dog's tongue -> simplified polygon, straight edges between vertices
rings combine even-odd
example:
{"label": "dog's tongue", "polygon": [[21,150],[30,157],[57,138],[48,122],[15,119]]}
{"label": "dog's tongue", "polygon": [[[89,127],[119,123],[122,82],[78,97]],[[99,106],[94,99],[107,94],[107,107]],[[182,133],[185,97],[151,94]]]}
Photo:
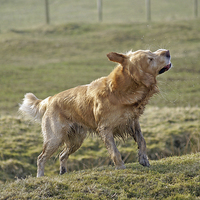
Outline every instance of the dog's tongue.
{"label": "dog's tongue", "polygon": [[169,70],[171,67],[171,63],[169,64],[160,70],[159,73],[160,74],[164,73],[164,72]]}
{"label": "dog's tongue", "polygon": [[165,67],[167,72],[171,67],[171,63],[169,64]]}

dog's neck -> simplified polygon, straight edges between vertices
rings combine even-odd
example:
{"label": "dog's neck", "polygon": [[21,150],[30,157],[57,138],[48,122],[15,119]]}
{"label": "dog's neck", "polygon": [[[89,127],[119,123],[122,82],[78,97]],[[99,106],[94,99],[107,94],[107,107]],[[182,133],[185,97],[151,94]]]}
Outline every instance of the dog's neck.
{"label": "dog's neck", "polygon": [[122,104],[126,105],[143,104],[147,104],[149,99],[154,95],[152,94],[158,93],[159,91],[156,83],[153,84],[148,87],[146,86],[142,83],[138,82],[131,77],[127,70],[123,69],[122,66],[118,66],[111,72],[107,78],[107,83],[109,87],[112,98],[112,99],[116,99],[116,101],[118,101]]}

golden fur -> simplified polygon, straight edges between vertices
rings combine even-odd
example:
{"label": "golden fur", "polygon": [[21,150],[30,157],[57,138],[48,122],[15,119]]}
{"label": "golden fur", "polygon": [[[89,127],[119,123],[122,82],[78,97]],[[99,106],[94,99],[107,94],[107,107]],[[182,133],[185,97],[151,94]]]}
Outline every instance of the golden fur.
{"label": "golden fur", "polygon": [[166,71],[171,67],[169,50],[162,49],[154,52],[140,50],[135,52],[130,51],[126,54],[120,54],[112,52],[106,55],[110,60],[119,64],[107,77],[103,77],[96,80],[87,85],[80,86],[67,90],[43,100],[39,100],[36,96],[31,93],[26,94],[23,102],[19,109],[23,113],[27,114],[33,117],[37,120],[41,120],[42,131],[44,139],[44,145],[43,152],[39,155],[37,163],[38,166],[37,175],[39,177],[44,175],[44,166],[47,159],[57,150],[60,145],[65,144],[65,148],[60,155],[60,174],[66,173],[66,162],[70,154],[76,151],[81,145],[86,136],[87,132],[93,132],[99,135],[105,144],[112,159],[117,169],[124,169],[125,167],[114,141],[115,136],[125,138],[126,135],[131,135],[138,144],[139,152],[139,163],[145,166],[150,166],[146,154],[146,146],[145,141],[142,135],[139,123],[139,118],[152,95],[158,92],[156,77],[157,75]]}

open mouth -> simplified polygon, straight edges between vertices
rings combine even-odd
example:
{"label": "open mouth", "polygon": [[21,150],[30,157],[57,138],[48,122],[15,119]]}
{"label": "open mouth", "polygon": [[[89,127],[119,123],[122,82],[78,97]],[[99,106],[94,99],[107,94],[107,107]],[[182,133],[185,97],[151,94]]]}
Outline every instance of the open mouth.
{"label": "open mouth", "polygon": [[171,68],[171,63],[162,68],[159,72],[159,74],[161,74],[167,71]]}

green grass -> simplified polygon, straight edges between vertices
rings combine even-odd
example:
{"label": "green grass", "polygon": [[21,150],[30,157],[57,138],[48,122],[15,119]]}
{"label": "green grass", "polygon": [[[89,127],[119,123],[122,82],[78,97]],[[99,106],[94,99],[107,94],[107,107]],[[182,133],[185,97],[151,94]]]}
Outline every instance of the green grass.
{"label": "green grass", "polygon": [[[111,51],[124,52],[128,50],[147,49],[155,50],[159,48],[167,48],[171,51],[173,67],[170,71],[158,77],[161,93],[152,98],[142,119],[142,129],[147,142],[149,159],[157,159],[173,155],[180,155],[199,151],[199,105],[200,87],[199,83],[200,63],[200,48],[199,20],[168,23],[136,24],[84,24],[74,23],[56,26],[50,26],[21,30],[15,30],[0,34],[0,41],[1,45],[0,54],[1,64],[0,69],[1,77],[0,82],[1,88],[0,92],[1,138],[1,157],[2,181],[11,180],[16,176],[21,177],[36,173],[36,158],[42,150],[42,139],[39,126],[27,126],[21,118],[16,117],[18,106],[25,93],[32,92],[42,99],[66,89],[82,84],[86,84],[99,77],[108,75],[116,64],[110,63],[105,54]],[[82,148],[75,154],[71,158],[68,166],[70,171],[110,164],[106,150],[97,138],[87,139]],[[133,162],[137,161],[136,145],[129,141],[125,143],[117,143],[125,162]],[[47,175],[58,173],[58,152],[47,166]],[[10,166],[16,166],[13,172],[9,173]]]}
{"label": "green grass", "polygon": [[116,170],[112,167],[106,167],[96,168],[92,170],[85,170],[72,172],[61,176],[54,176],[38,178],[34,178],[30,176],[25,179],[19,179],[13,182],[0,185],[0,199],[77,199],[144,199],[199,199],[200,193],[200,188],[199,165],[200,153],[178,157],[172,157],[156,161],[152,161],[150,168],[143,167],[137,163],[131,164],[126,164],[126,170]]}
{"label": "green grass", "polygon": [[[1,21],[0,44],[0,75],[0,183],[0,199],[36,199],[40,198],[45,199],[71,198],[78,199],[125,199],[129,198],[148,199],[194,199],[199,197],[199,154],[200,110],[199,106],[200,88],[199,80],[200,72],[200,20],[187,20],[192,18],[191,2],[181,0],[180,16],[177,11],[177,6],[180,1],[163,1],[163,8],[158,9],[159,4],[157,0],[152,1],[152,10],[158,10],[152,14],[153,23],[145,23],[143,2],[137,0],[137,7],[134,12],[125,10],[123,18],[118,10],[127,8],[131,1],[104,2],[104,22],[99,24],[90,12],[86,14],[81,13],[72,19],[67,19],[70,23],[55,25],[62,22],[56,10],[52,10],[52,16],[55,21],[49,26],[44,26],[41,21],[41,6],[35,1],[31,1],[37,8],[37,17],[31,16],[30,7],[21,0],[14,6],[6,6],[12,1],[5,1],[1,4],[0,13],[8,16],[5,24],[5,18]],[[127,169],[123,171],[115,171],[106,149],[100,139],[95,136],[87,138],[81,148],[69,158],[68,165],[69,173],[61,177],[56,175],[60,172],[58,159],[60,150],[47,162],[45,172],[48,178],[35,179],[37,157],[42,150],[42,137],[40,127],[18,116],[18,105],[26,92],[32,92],[41,99],[77,85],[86,84],[99,77],[108,75],[116,65],[108,61],[106,54],[111,51],[122,52],[141,49],[157,50],[159,48],[165,48],[170,50],[174,67],[168,72],[158,77],[158,84],[161,92],[152,98],[144,114],[141,118],[141,126],[147,145],[147,153],[150,159],[151,168],[142,168],[137,161],[137,146],[133,140],[129,140],[124,143],[120,141],[116,141],[118,147],[126,164]],[[50,5],[63,7],[62,13],[67,11],[63,0],[57,5],[52,0]],[[91,23],[74,22],[73,20],[85,21],[88,17]],[[166,158],[173,156],[179,156],[192,153],[197,153],[189,156]],[[68,8],[72,17],[74,12],[70,4]],[[29,13],[26,19],[22,18],[25,11]],[[168,15],[169,7],[175,15]],[[114,3],[118,6],[115,10],[111,10]],[[88,10],[89,4],[85,4],[84,9]],[[21,4],[25,7],[19,12]],[[90,9],[96,9],[94,3]],[[181,18],[187,19],[180,21],[175,21]],[[81,7],[84,2],[78,1]],[[18,16],[23,20],[19,23]],[[14,18],[9,15],[12,11]],[[142,12],[142,17],[138,13]]]}
{"label": "green grass", "polygon": [[43,98],[69,88],[88,83],[95,79],[109,74],[112,70],[115,64],[108,61],[106,54],[111,51],[124,52],[129,50],[146,49],[156,50],[159,48],[166,48],[170,50],[174,67],[168,72],[158,77],[159,85],[161,91],[160,95],[152,99],[151,104],[161,107],[166,106],[175,107],[192,106],[199,106],[200,86],[199,81],[200,67],[200,33],[199,20],[168,23],[136,24],[81,24],[75,23],[63,25],[55,26],[40,27],[33,29],[9,31],[9,32],[0,34],[0,45],[1,43],[0,56],[1,63],[0,70],[1,77],[0,82],[1,87],[0,94],[0,112],[9,114],[17,111],[18,105],[23,97],[24,93],[31,92],[35,93],[39,98]]}

